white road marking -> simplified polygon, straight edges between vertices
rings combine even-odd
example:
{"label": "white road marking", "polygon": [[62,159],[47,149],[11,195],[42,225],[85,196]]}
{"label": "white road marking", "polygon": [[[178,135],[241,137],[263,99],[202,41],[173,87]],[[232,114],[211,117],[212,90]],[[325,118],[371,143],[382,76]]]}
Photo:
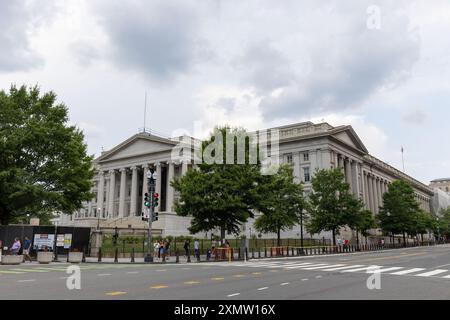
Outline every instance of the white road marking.
{"label": "white road marking", "polygon": [[322,276],[316,276],[316,279],[318,279],[322,278]]}
{"label": "white road marking", "polygon": [[269,288],[267,287],[263,287],[256,290],[260,291],[266,290]]}
{"label": "white road marking", "polygon": [[303,269],[307,268],[318,267],[325,266],[332,267],[332,265],[326,264],[314,264],[312,265],[307,265],[309,266],[302,265],[298,265],[294,266],[286,267],[286,269]]}
{"label": "white road marking", "polygon": [[352,266],[340,267],[327,269],[323,269],[323,271],[337,271],[341,270],[350,269],[354,268],[363,267],[363,265],[354,265]]}
{"label": "white road marking", "polygon": [[450,275],[448,275],[442,278],[449,279],[450,279]]}
{"label": "white road marking", "polygon": [[112,274],[99,274],[96,276],[109,276]]}
{"label": "white road marking", "polygon": [[414,269],[410,269],[396,272],[390,274],[393,275],[404,275],[412,273],[422,271],[426,269],[423,268],[412,268]]}
{"label": "white road marking", "polygon": [[163,269],[159,270],[154,270],[157,272],[163,272],[168,271],[166,269]]}
{"label": "white road marking", "polygon": [[241,294],[239,293],[233,293],[235,294],[231,294],[226,297],[231,297],[238,296]]}
{"label": "white road marking", "polygon": [[427,277],[437,275],[443,273],[448,272],[448,270],[438,269],[436,270],[435,270],[428,272],[416,275],[414,276],[423,277]]}
{"label": "white road marking", "polygon": [[336,265],[328,265],[315,267],[311,267],[301,268],[304,270],[314,270],[325,269],[331,267],[337,267],[346,266],[342,264],[338,264]]}
{"label": "white road marking", "polygon": [[399,270],[401,269],[405,269],[402,267],[393,267],[385,269],[371,270],[370,269],[366,272],[371,273],[385,273],[391,271]]}
{"label": "white road marking", "polygon": [[291,283],[288,282],[280,284],[281,286],[285,286],[290,284]]}
{"label": "white road marking", "polygon": [[29,279],[25,280],[19,280],[17,281],[21,283],[24,282],[34,282],[37,280],[33,279]]}
{"label": "white road marking", "polygon": [[308,281],[310,279],[304,278],[306,279],[302,279],[302,281]]}
{"label": "white road marking", "polygon": [[140,272],[136,271],[130,271],[132,272],[127,272],[127,274],[137,274]]}
{"label": "white road marking", "polygon": [[376,267],[377,268],[381,268],[381,266],[374,266],[376,265],[367,267],[360,268],[356,268],[348,270],[344,270],[340,272],[346,273],[349,272],[347,273],[353,272],[366,271],[368,270]]}

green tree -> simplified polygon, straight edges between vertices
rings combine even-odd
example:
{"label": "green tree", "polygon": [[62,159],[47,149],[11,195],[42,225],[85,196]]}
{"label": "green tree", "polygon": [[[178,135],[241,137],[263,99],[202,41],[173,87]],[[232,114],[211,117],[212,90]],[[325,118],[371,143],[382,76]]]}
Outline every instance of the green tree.
{"label": "green tree", "polygon": [[426,212],[422,210],[419,210],[414,217],[413,229],[410,232],[410,234],[419,235],[421,236],[421,241],[423,244],[423,235],[433,230],[434,223],[435,219],[431,214]]}
{"label": "green tree", "polygon": [[357,238],[357,245],[359,245],[359,233],[366,238],[366,244],[367,242],[367,237],[370,235],[369,230],[376,228],[376,222],[373,216],[371,211],[364,209],[364,206],[359,199],[357,204],[355,203],[353,207],[354,208],[353,212],[351,211],[348,217],[348,224],[350,228],[356,232]]}
{"label": "green tree", "polygon": [[12,86],[8,93],[0,90],[0,223],[5,224],[22,221],[28,212],[32,216],[40,216],[46,219],[53,212],[58,211],[71,214],[82,206],[82,202],[90,200],[93,195],[90,191],[93,177],[92,162],[92,157],[87,155],[87,149],[82,132],[74,126],[68,125],[68,112],[66,106],[62,104],[56,104],[56,95],[52,92],[41,95],[38,87],[30,88]]}
{"label": "green tree", "polygon": [[349,184],[345,182],[343,171],[341,169],[317,170],[312,181],[312,192],[309,197],[310,220],[307,228],[310,233],[319,233],[323,231],[331,231],[334,245],[336,244],[336,234],[338,234],[340,228],[349,224],[349,220],[358,209],[356,208],[359,204],[357,200],[349,193]]}
{"label": "green tree", "polygon": [[255,227],[257,231],[264,233],[268,233],[272,232],[277,234],[277,245],[281,246],[280,237],[281,231],[289,230],[299,222],[299,216],[305,207],[304,203],[303,188],[301,184],[295,182],[292,169],[288,164],[280,167],[279,171],[274,175],[265,176],[264,183],[257,188],[256,193],[260,196],[257,202],[256,209],[263,213],[255,222]]}
{"label": "green tree", "polygon": [[[249,140],[245,139],[245,164],[237,164],[237,139],[234,139],[233,158],[232,164],[227,164],[227,145],[226,138],[227,134],[233,134],[237,136],[245,136],[246,132],[242,129],[232,129],[228,127],[215,129],[210,138],[202,143],[203,151],[214,145],[219,146],[210,153],[218,161],[211,163],[204,161],[198,165],[198,170],[192,170],[182,177],[172,181],[172,185],[179,193],[179,199],[175,205],[175,210],[179,216],[192,216],[190,233],[205,232],[219,228],[221,232],[221,238],[224,239],[226,232],[238,234],[240,230],[240,226],[250,218],[254,216],[253,210],[256,206],[257,197],[256,188],[262,182],[259,161],[255,164],[249,163]],[[222,145],[214,143],[220,137],[223,141]]]}
{"label": "green tree", "polygon": [[388,191],[383,196],[383,204],[377,217],[381,228],[385,233],[389,233],[393,236],[396,234],[402,234],[404,245],[406,245],[406,234],[412,232],[416,227],[416,216],[419,212],[419,205],[415,198],[414,191],[410,184],[402,180],[395,180],[390,186]]}

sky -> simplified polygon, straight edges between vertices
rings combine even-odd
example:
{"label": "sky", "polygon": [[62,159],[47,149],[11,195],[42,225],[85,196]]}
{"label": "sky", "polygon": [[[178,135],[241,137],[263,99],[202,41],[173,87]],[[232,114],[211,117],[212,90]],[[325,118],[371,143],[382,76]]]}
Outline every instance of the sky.
{"label": "sky", "polygon": [[11,85],[40,86],[42,92],[53,91],[69,110],[70,123],[84,130],[89,152],[96,155],[115,146],[144,127],[145,93],[147,97],[146,127],[163,136],[173,136],[186,133],[202,139],[215,125],[228,124],[253,130],[305,121],[327,122],[333,125],[352,125],[372,155],[402,170],[401,146],[404,146],[405,172],[427,184],[435,178],[450,177],[449,119],[450,115],[450,2],[446,0],[367,1],[363,0],[283,0],[277,1],[243,0],[133,0],[125,1],[103,0],[30,0],[14,1],[0,0],[0,90],[9,90]]}

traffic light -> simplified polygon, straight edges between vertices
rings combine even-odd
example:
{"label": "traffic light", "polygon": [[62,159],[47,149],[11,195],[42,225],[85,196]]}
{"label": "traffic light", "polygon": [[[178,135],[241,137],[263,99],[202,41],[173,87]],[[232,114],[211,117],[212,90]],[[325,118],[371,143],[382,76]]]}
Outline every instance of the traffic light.
{"label": "traffic light", "polygon": [[155,192],[154,194],[153,192],[153,207],[156,208],[158,207],[159,203],[159,194]]}
{"label": "traffic light", "polygon": [[150,207],[150,201],[149,194],[147,193],[145,193],[144,198],[144,206],[149,207]]}
{"label": "traffic light", "polygon": [[152,221],[158,221],[158,212],[154,212],[153,214]]}

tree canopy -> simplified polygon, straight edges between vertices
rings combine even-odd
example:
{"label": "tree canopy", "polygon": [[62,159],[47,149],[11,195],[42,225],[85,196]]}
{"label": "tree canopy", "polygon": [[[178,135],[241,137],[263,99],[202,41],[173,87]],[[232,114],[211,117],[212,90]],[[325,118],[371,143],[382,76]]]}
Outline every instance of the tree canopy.
{"label": "tree canopy", "polygon": [[[243,223],[247,222],[248,218],[255,216],[253,211],[256,206],[256,188],[262,179],[258,162],[254,164],[248,162],[249,157],[248,138],[245,142],[246,146],[244,155],[246,160],[244,164],[237,164],[237,139],[234,139],[233,164],[227,163],[227,152],[226,135],[231,134],[245,136],[246,132],[242,129],[232,129],[228,127],[215,129],[210,139],[203,141],[203,150],[213,149],[210,156],[216,157],[217,162],[211,163],[205,161],[198,165],[198,170],[192,170],[182,177],[172,181],[172,185],[179,194],[179,200],[175,205],[175,210],[179,216],[192,216],[191,225],[188,230],[193,233],[212,230],[220,228],[222,240],[226,232],[238,234]],[[215,144],[215,140],[219,138],[223,140],[223,144]],[[207,148],[211,146],[216,148]]]}
{"label": "tree canopy", "polygon": [[44,216],[56,211],[71,214],[82,206],[82,202],[90,200],[93,196],[90,191],[92,184],[91,180],[93,176],[92,163],[92,157],[87,155],[87,149],[82,131],[73,126],[68,124],[68,110],[64,104],[56,104],[56,96],[52,91],[41,95],[38,87],[28,88],[24,86],[19,88],[12,86],[8,92],[0,91],[0,223],[5,224],[19,221],[28,213],[32,216]]}
{"label": "tree canopy", "polygon": [[299,216],[302,212],[305,206],[303,191],[303,187],[301,184],[294,182],[293,170],[288,164],[280,167],[279,171],[274,175],[266,176],[263,184],[259,185],[256,190],[259,197],[256,203],[258,211],[263,213],[255,222],[255,227],[259,232],[266,233],[272,232],[277,234],[278,245],[280,245],[280,232],[290,229],[299,222]]}
{"label": "tree canopy", "polygon": [[349,193],[349,184],[345,182],[343,170],[338,169],[328,169],[317,170],[312,180],[312,192],[309,197],[310,220],[307,227],[310,233],[319,233],[323,231],[331,231],[333,238],[333,244],[336,244],[336,234],[338,234],[340,228],[351,224],[353,218],[359,211],[362,205],[359,200]]}
{"label": "tree canopy", "polygon": [[377,217],[381,228],[385,233],[389,233],[393,235],[398,234],[403,234],[404,242],[406,244],[406,233],[412,233],[416,228],[417,219],[416,218],[420,211],[419,205],[415,198],[414,191],[410,184],[402,180],[397,180],[392,182],[387,192],[383,196],[383,204]]}

